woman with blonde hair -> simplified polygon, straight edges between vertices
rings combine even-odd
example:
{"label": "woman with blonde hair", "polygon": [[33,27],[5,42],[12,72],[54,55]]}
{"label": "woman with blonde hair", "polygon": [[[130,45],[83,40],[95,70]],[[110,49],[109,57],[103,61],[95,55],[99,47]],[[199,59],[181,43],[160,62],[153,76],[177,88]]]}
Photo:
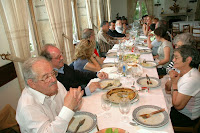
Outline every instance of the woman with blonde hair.
{"label": "woman with blonde hair", "polygon": [[79,44],[76,47],[75,51],[75,55],[74,68],[75,70],[84,71],[91,71],[96,72],[100,70],[101,68],[101,67],[97,60],[96,59],[96,55],[94,53],[95,45],[95,41],[90,40],[86,39],[82,39],[84,40],[81,40]]}

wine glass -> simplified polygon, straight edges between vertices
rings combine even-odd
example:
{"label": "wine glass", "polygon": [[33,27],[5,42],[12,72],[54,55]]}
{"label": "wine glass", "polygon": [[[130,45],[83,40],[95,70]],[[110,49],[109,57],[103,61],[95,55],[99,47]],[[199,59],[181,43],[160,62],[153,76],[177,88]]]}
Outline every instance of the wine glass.
{"label": "wine glass", "polygon": [[110,101],[105,98],[106,96],[104,93],[101,97],[101,106],[102,108],[105,112],[105,117],[109,117],[110,115],[108,112],[111,108],[112,105]]}
{"label": "wine glass", "polygon": [[119,104],[119,110],[123,115],[121,119],[121,121],[126,123],[129,122],[129,119],[127,115],[129,113],[130,109],[130,100],[127,98],[122,98]]}

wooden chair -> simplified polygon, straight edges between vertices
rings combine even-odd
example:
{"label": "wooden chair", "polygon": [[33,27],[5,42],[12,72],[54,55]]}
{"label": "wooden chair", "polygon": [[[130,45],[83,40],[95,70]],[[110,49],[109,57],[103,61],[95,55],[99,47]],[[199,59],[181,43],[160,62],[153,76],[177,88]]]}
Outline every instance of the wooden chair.
{"label": "wooden chair", "polygon": [[189,32],[190,32],[190,25],[183,25],[183,31],[184,33]]}
{"label": "wooden chair", "polygon": [[180,27],[179,23],[173,23],[172,26],[172,36],[174,37],[178,34],[180,33]]}
{"label": "wooden chair", "polygon": [[179,127],[173,126],[174,131],[177,132],[187,132],[196,133],[200,133],[197,131],[200,131],[199,126],[200,128],[200,118],[196,125],[187,127]]}

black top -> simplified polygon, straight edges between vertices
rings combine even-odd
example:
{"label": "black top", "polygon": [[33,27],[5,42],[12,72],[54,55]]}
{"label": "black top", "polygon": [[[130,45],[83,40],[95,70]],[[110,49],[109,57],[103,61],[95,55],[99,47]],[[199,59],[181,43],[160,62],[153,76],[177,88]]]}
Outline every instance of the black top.
{"label": "black top", "polygon": [[118,33],[116,30],[113,30],[113,31],[109,29],[110,30],[106,33],[110,36],[113,37],[125,37],[125,34]]}
{"label": "black top", "polygon": [[63,84],[68,92],[70,87],[75,88],[77,88],[79,85],[84,91],[85,86],[87,85],[90,80],[97,77],[96,74],[96,72],[83,72],[76,70],[72,69],[72,68],[65,64],[64,65],[64,74],[60,73],[59,72],[57,77],[56,77],[58,81],[59,81]]}

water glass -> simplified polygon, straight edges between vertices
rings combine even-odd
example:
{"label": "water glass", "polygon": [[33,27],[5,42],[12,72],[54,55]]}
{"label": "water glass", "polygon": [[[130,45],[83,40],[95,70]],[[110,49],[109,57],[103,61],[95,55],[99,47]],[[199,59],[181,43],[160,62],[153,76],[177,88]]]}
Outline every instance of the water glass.
{"label": "water glass", "polygon": [[105,112],[105,117],[110,117],[110,114],[107,112],[111,109],[112,103],[110,101],[105,99],[105,95],[104,93],[101,97],[101,106],[102,108]]}
{"label": "water glass", "polygon": [[122,98],[119,104],[119,110],[123,115],[121,119],[121,121],[126,123],[129,122],[129,119],[127,115],[129,113],[130,109],[130,100],[127,98]]}

